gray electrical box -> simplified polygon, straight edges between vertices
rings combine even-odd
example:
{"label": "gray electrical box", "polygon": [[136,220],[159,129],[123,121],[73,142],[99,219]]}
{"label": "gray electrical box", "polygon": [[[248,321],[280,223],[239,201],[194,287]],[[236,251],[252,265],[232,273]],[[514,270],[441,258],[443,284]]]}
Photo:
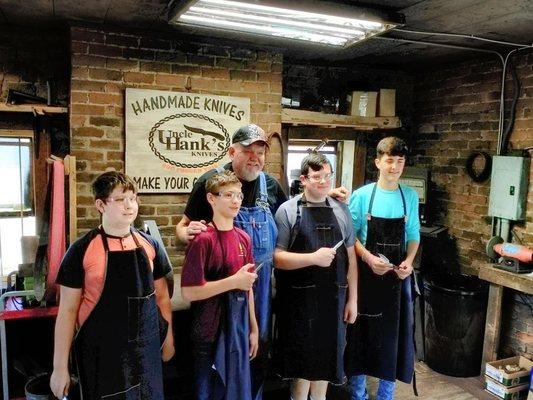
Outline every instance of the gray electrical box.
{"label": "gray electrical box", "polygon": [[489,216],[504,218],[510,220],[522,220],[525,218],[530,162],[530,158],[510,156],[494,156],[492,160],[492,167],[489,206]]}

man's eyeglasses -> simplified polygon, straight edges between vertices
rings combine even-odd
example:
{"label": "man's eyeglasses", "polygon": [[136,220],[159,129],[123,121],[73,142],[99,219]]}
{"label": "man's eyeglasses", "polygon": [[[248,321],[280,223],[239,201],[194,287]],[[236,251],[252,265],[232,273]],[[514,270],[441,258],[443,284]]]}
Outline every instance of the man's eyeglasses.
{"label": "man's eyeglasses", "polygon": [[134,195],[130,196],[111,196],[106,199],[108,202],[112,202],[118,204],[124,204],[124,203],[127,199],[129,203],[137,203],[138,201],[138,197],[137,195]]}
{"label": "man's eyeglasses", "polygon": [[308,178],[311,182],[318,183],[323,181],[327,182],[331,181],[332,177],[333,177],[333,173],[328,173],[322,176],[318,175],[307,175],[307,180]]}
{"label": "man's eyeglasses", "polygon": [[240,201],[242,201],[244,196],[242,192],[224,191],[225,192],[214,193],[212,194],[218,196],[226,200],[232,200],[236,199]]}

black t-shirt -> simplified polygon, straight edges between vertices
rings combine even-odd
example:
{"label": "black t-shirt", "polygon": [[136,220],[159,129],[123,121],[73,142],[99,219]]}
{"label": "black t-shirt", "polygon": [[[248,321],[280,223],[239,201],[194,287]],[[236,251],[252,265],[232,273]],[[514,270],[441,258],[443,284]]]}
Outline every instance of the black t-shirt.
{"label": "black t-shirt", "polygon": [[[212,209],[206,198],[205,184],[208,178],[217,173],[216,168],[207,172],[200,177],[195,184],[188,200],[184,214],[192,221],[204,220],[208,222],[212,220]],[[273,216],[281,204],[287,200],[287,197],[277,180],[265,172],[268,199],[268,203]],[[242,207],[252,207],[256,205],[256,199],[258,199],[260,194],[260,176],[256,180],[249,182],[241,180],[243,193],[244,197]],[[224,166],[224,169],[232,171],[232,164],[229,163]]]}

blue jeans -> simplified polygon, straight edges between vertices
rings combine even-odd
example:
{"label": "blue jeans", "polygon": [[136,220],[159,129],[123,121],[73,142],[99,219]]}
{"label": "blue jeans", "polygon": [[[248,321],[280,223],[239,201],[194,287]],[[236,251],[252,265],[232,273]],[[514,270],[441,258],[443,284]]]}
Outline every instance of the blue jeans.
{"label": "blue jeans", "polygon": [[[348,382],[352,392],[351,400],[364,400],[368,399],[368,394],[366,390],[366,375],[355,375],[350,377]],[[395,385],[395,381],[389,381],[380,379],[379,382],[376,400],[392,400],[394,397]]]}
{"label": "blue jeans", "polygon": [[196,400],[210,400],[213,396],[213,388],[215,375],[212,367],[214,359],[215,349],[215,343],[201,343],[197,342],[193,344],[193,357],[194,379],[194,391],[196,395]]}

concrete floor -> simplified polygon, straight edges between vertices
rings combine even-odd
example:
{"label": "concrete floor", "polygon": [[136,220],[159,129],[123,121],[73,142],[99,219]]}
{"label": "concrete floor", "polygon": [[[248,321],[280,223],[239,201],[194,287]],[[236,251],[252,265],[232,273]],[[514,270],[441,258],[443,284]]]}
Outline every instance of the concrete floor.
{"label": "concrete floor", "polygon": [[[417,386],[419,395],[417,399],[413,394],[412,385],[402,383],[398,383],[396,393],[395,399],[399,400],[416,399],[447,400],[496,399],[496,397],[488,393],[484,389],[484,380],[482,377],[466,378],[456,378],[443,375],[433,371],[423,361],[416,364],[416,372]],[[377,387],[377,382],[375,381],[370,383],[371,393],[375,393],[375,387]]]}
{"label": "concrete floor", "polygon": [[[415,397],[413,392],[412,385],[398,382],[395,396],[395,400],[467,400],[479,399],[494,400],[497,398],[484,391],[484,381],[482,377],[466,378],[456,378],[443,375],[433,371],[427,365],[422,362],[418,362],[415,367],[416,373],[417,385],[419,396]],[[288,385],[271,382],[265,393],[264,400],[288,400],[289,396]],[[342,386],[338,387],[329,386],[328,395],[328,400],[349,400],[350,396],[347,388]],[[370,399],[374,400],[377,387],[377,379],[368,378],[368,390],[371,395]]]}

